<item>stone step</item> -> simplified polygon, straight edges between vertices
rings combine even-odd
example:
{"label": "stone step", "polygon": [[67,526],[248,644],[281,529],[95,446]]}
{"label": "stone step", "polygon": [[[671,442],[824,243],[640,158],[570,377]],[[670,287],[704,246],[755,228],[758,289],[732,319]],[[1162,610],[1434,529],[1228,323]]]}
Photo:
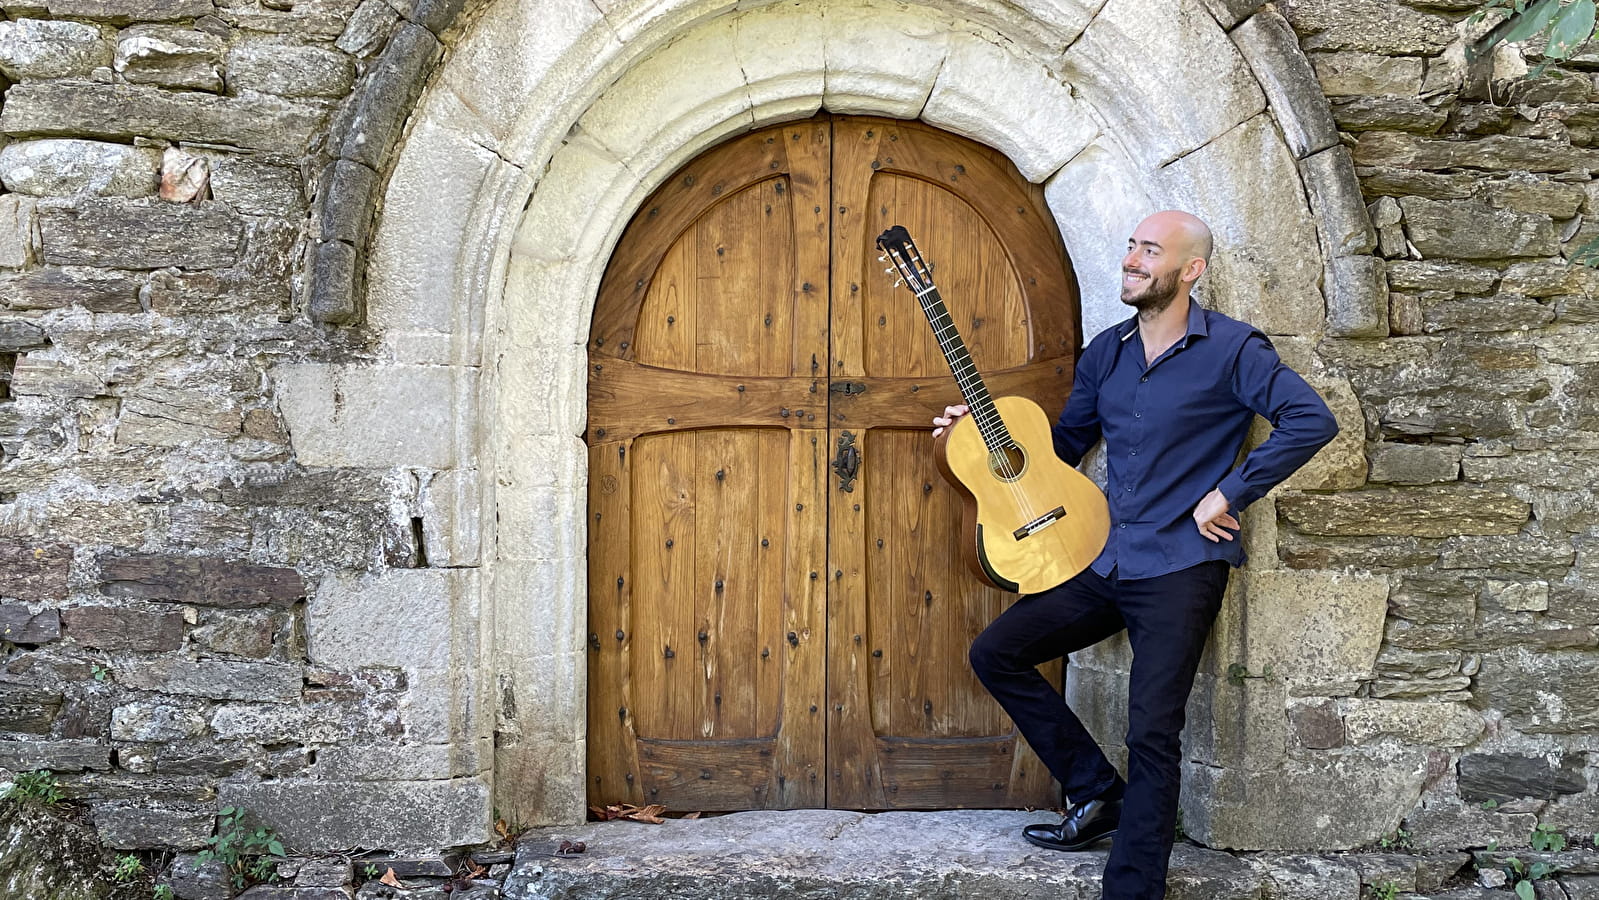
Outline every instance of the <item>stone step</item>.
{"label": "stone step", "polygon": [[[865,813],[830,810],[745,812],[655,825],[625,821],[536,829],[523,837],[504,888],[505,900],[607,900],[669,898],[824,900],[1098,900],[1110,840],[1078,854],[1037,849],[1020,838],[1026,824],[1052,820],[1049,813],[1000,810]],[[1178,841],[1168,871],[1168,900],[1360,900],[1362,884],[1394,883],[1398,898],[1416,897],[1403,891],[1438,890],[1466,883],[1455,873],[1467,865],[1470,855],[1230,853]],[[556,855],[562,841],[582,841],[588,849],[579,856]]]}

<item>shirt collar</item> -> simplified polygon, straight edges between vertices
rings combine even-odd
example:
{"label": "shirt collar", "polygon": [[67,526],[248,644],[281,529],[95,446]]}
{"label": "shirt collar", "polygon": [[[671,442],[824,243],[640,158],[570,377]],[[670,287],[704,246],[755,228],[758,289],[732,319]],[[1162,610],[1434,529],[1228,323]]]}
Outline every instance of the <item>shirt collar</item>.
{"label": "shirt collar", "polygon": [[[1187,332],[1182,342],[1185,347],[1190,342],[1194,336],[1208,336],[1208,328],[1204,314],[1204,309],[1190,295],[1187,328]],[[1137,316],[1136,314],[1125,323],[1118,340],[1124,342],[1130,339],[1137,329]]]}

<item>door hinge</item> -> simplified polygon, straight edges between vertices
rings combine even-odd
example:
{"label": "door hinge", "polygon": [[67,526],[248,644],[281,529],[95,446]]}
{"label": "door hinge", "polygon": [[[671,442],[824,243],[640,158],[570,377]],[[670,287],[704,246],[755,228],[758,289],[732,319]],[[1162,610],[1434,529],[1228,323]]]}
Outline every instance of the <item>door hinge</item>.
{"label": "door hinge", "polygon": [[835,381],[830,383],[829,388],[830,392],[850,395],[855,394],[863,394],[867,389],[866,383],[845,381]]}

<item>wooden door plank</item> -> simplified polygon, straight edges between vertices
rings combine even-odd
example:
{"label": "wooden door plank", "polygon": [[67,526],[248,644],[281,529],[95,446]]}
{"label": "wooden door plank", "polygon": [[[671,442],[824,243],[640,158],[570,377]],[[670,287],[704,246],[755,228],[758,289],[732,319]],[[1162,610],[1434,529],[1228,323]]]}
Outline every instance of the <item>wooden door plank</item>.
{"label": "wooden door plank", "polygon": [[[877,752],[873,740],[869,653],[864,641],[869,632],[864,525],[854,495],[867,496],[874,471],[865,468],[849,494],[840,490],[836,479],[829,479],[827,681],[829,714],[827,739],[828,805],[845,808],[885,808],[889,803],[883,791]],[[832,294],[841,301],[833,303],[830,334],[831,379],[857,379],[865,374],[865,341],[860,296],[868,269],[865,251],[873,218],[869,215],[870,171],[863,162],[873,156],[881,130],[835,118],[833,133],[832,200]],[[870,433],[855,428],[854,441],[862,459],[871,459],[873,448]],[[835,453],[843,429],[830,430],[827,453]]]}
{"label": "wooden door plank", "polygon": [[775,480],[785,487],[783,518],[788,538],[782,549],[785,600],[776,653],[782,661],[784,675],[781,690],[782,729],[778,749],[778,808],[820,807],[826,803],[827,671],[827,474],[823,431],[789,431],[786,454],[789,464]]}
{"label": "wooden door plank", "polygon": [[759,497],[754,451],[758,442],[758,434],[722,430],[701,432],[696,435],[695,481],[698,487],[695,593],[696,663],[703,676],[698,687],[701,738],[743,739],[755,737],[755,700],[752,690],[759,643],[752,577],[758,539],[754,506]]}
{"label": "wooden door plank", "polygon": [[[946,366],[943,372],[927,376],[865,376],[851,380],[860,386],[860,393],[834,393],[830,399],[829,418],[836,427],[865,427],[866,422],[875,427],[900,428],[931,428],[931,418],[942,415],[945,406],[962,401],[960,393]],[[1050,417],[1058,416],[1070,391],[1071,377],[1076,364],[1070,359],[1061,358],[1035,362],[1006,371],[983,375],[993,397],[1012,395],[1027,397],[1040,405]]]}
{"label": "wooden door plank", "polygon": [[590,365],[588,438],[592,441],[617,440],[644,434],[718,427],[771,426],[786,428],[823,428],[826,423],[817,415],[826,399],[814,388],[817,379],[805,376],[759,376],[713,375],[642,365],[627,360],[609,359]]}
{"label": "wooden door plank", "polygon": [[[696,285],[696,262],[686,242],[680,242],[664,255],[641,303],[633,342],[636,348],[629,355],[638,365],[685,371],[694,367],[697,304],[692,301]],[[591,369],[591,375],[625,362],[631,365],[628,357],[597,353],[598,360]]]}
{"label": "wooden door plank", "polygon": [[1048,206],[1042,203],[1037,186],[1027,184],[1001,154],[924,124],[862,117],[842,123],[846,128],[878,133],[878,141],[854,140],[849,146],[872,154],[859,159],[870,171],[936,183],[968,205],[994,233],[1002,235],[1006,256],[1012,269],[1031,331],[1028,359],[1068,356],[1074,358],[1081,345],[1076,326],[1078,303],[1077,286]]}
{"label": "wooden door plank", "polygon": [[[959,398],[940,348],[913,297],[878,275],[870,240],[888,223],[908,226],[935,268],[946,304],[995,393],[1034,395],[1057,412],[1069,389],[1076,333],[1055,327],[1075,314],[1069,271],[1039,216],[1035,193],[989,152],[915,125],[851,120],[835,122],[834,285],[857,283],[857,304],[833,310],[833,378],[853,381],[849,391],[831,394],[828,418],[833,435],[846,428],[855,433],[863,453],[860,500],[871,510],[867,527],[857,529],[833,492],[829,553],[835,579],[830,600],[830,805],[877,807],[960,806],[1051,802],[1049,784],[1017,761],[1026,753],[1008,720],[971,673],[965,656],[971,640],[1003,607],[1006,598],[982,586],[955,561],[959,511],[950,490],[934,473],[927,431],[931,417]],[[867,626],[870,677],[857,679],[856,629]],[[866,579],[851,580],[860,560],[871,560]],[[888,543],[880,554],[872,542],[880,533]],[[852,221],[851,208],[868,213]]]}
{"label": "wooden door plank", "polygon": [[592,593],[606,600],[590,604],[590,636],[588,710],[587,780],[590,799],[597,803],[640,803],[643,797],[639,783],[629,662],[635,643],[630,613],[633,584],[629,535],[631,481],[625,442],[591,445],[589,453],[589,528],[615,537],[591,547],[588,559],[588,581]]}
{"label": "wooden door plank", "polygon": [[650,195],[616,246],[597,296],[589,346],[592,353],[631,359],[640,309],[666,253],[705,211],[721,199],[782,172],[784,149],[776,139],[776,132],[771,129],[737,138],[696,158]]}
{"label": "wooden door plank", "polygon": [[[826,118],[787,127],[782,137],[789,188],[789,210],[794,251],[792,280],[790,284],[793,346],[790,358],[795,366],[787,374],[810,379],[812,414],[824,412],[827,403],[826,382],[828,375],[829,336],[832,297],[847,303],[848,294],[837,294],[829,279],[832,265],[831,201],[832,125]],[[825,428],[825,413],[817,418]]]}
{"label": "wooden door plank", "polygon": [[793,254],[788,291],[791,322],[791,368],[784,373],[806,384],[805,422],[780,439],[783,467],[763,470],[763,483],[773,488],[774,499],[780,492],[785,539],[781,552],[784,601],[780,626],[771,636],[783,662],[780,702],[783,727],[777,751],[777,795],[773,805],[782,808],[820,807],[826,804],[827,646],[827,459],[826,380],[829,355],[831,238],[831,124],[825,118],[787,126],[778,136],[784,155]]}
{"label": "wooden door plank", "polygon": [[633,668],[637,682],[650,691],[648,703],[642,693],[635,705],[638,737],[681,741],[699,737],[695,676],[694,583],[698,511],[698,500],[693,467],[695,434],[648,435],[634,442],[632,524],[635,566],[637,570],[634,613],[636,638]]}

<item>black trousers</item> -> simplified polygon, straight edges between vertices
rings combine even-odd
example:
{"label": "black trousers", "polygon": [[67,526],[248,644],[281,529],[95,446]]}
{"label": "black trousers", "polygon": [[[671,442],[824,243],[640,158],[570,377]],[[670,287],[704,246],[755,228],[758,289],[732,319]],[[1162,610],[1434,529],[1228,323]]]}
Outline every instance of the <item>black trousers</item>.
{"label": "black trousers", "polygon": [[[1160,900],[1165,896],[1167,869],[1175,834],[1180,782],[1181,738],[1187,702],[1206,638],[1218,612],[1230,572],[1226,561],[1211,561],[1159,577],[1129,580],[1101,577],[1090,569],[1052,590],[1023,597],[995,619],[973,643],[969,657],[974,670],[1075,804],[1115,788],[1124,791],[1122,815],[1103,876],[1102,900]],[[1129,681],[1128,772],[1124,781],[1071,709],[1035,667],[1105,639],[1126,628],[1134,657]]]}

